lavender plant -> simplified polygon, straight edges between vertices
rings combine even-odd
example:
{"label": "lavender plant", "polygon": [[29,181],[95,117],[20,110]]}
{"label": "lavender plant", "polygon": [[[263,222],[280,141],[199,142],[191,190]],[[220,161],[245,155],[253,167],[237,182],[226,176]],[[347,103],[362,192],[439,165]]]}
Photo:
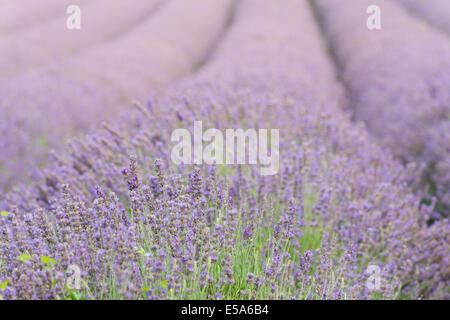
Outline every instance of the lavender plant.
{"label": "lavender plant", "polygon": [[[442,219],[429,227],[424,223],[433,207],[419,207],[419,199],[409,190],[414,181],[415,166],[404,167],[386,150],[377,145],[362,125],[354,125],[342,109],[345,100],[307,1],[245,0],[239,3],[233,23],[211,60],[194,76],[173,87],[163,95],[153,97],[144,105],[136,104],[136,109],[94,134],[72,141],[65,149],[52,152],[52,159],[31,184],[7,194],[0,222],[0,283],[6,284],[1,291],[3,298],[78,299],[173,299],[177,298],[234,299],[270,298],[275,299],[323,299],[413,297],[448,297],[448,222]],[[210,126],[221,129],[237,126],[259,128],[280,128],[280,175],[261,176],[255,166],[175,166],[170,159],[170,133],[176,128],[189,126],[199,118]],[[365,267],[374,262],[381,268],[381,287],[374,291],[366,286]],[[81,269],[82,286],[74,289],[66,284],[66,270],[74,264]]]}

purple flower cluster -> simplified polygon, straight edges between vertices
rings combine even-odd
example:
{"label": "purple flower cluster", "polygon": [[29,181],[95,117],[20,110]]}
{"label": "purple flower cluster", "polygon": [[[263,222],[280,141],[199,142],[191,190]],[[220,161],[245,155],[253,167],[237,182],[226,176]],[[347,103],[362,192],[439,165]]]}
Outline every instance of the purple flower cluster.
{"label": "purple flower cluster", "polygon": [[[443,34],[410,15],[404,9],[393,2],[384,0],[374,1],[365,0],[354,2],[340,2],[329,0],[315,0],[317,8],[322,18],[325,31],[342,74],[342,78],[349,89],[356,118],[365,122],[377,138],[391,147],[392,151],[408,162],[416,159],[427,163],[428,169],[432,171],[434,166],[443,168],[449,161],[450,140],[437,137],[442,144],[437,146],[433,136],[444,134],[450,120],[450,40]],[[381,30],[369,30],[365,24],[368,17],[366,7],[376,3],[381,9]],[[440,178],[432,182],[436,185],[436,193],[442,201],[449,198],[448,177],[446,182]],[[447,216],[450,203],[444,201],[442,210]],[[444,130],[437,134],[436,127]],[[429,163],[430,154],[434,156]],[[433,172],[430,176],[440,175]],[[430,151],[431,146],[437,147]]]}
{"label": "purple flower cluster", "polygon": [[[450,271],[448,233],[448,221],[443,219],[427,225],[434,206],[424,206],[412,191],[418,168],[413,164],[405,166],[371,137],[365,125],[353,123],[345,110],[347,99],[327,52],[308,0],[243,0],[238,3],[228,31],[206,63],[195,74],[142,104],[136,103],[134,109],[89,135],[71,140],[67,147],[53,151],[45,168],[38,170],[32,184],[20,186],[8,193],[0,204],[0,283],[8,283],[0,294],[5,299],[115,298],[139,299],[344,299],[449,297]],[[238,127],[280,129],[280,170],[278,175],[261,176],[257,167],[249,165],[211,166],[174,165],[171,160],[171,133],[176,128],[191,128],[194,120],[202,120],[204,125],[221,130]],[[375,264],[380,270],[380,287],[374,290],[367,286],[366,268]],[[72,289],[67,284],[69,266],[77,266],[81,270],[82,288]],[[184,48],[195,48],[187,40]]]}

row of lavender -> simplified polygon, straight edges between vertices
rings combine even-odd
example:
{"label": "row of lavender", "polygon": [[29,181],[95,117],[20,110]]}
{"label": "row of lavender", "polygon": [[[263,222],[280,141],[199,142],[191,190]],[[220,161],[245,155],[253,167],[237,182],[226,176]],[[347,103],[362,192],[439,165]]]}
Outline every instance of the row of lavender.
{"label": "row of lavender", "polygon": [[[342,78],[350,90],[355,116],[359,120],[365,121],[371,130],[378,138],[406,161],[413,161],[417,159],[426,163],[425,183],[431,185],[430,193],[438,195],[440,201],[437,208],[447,216],[450,208],[450,131],[450,41],[446,36],[411,16],[402,8],[390,1],[383,0],[375,1],[363,0],[356,3],[347,2],[343,3],[331,0],[315,0],[316,4],[333,51],[342,73]],[[382,30],[370,31],[364,26],[367,17],[365,8],[374,3],[380,6],[382,14]]]}
{"label": "row of lavender", "polygon": [[[34,184],[9,194],[4,206],[7,210],[0,221],[0,250],[3,261],[0,267],[0,281],[7,284],[2,293],[4,298],[193,298],[368,298],[375,296],[448,297],[449,264],[446,219],[426,227],[429,208],[419,208],[419,200],[408,190],[415,167],[404,168],[371,140],[364,127],[354,125],[342,111],[345,98],[323,44],[307,0],[242,0],[228,33],[210,62],[195,76],[174,87],[162,97],[154,98],[103,131],[72,142],[66,150],[53,153],[53,159]],[[170,133],[177,127],[191,128],[193,120],[202,120],[205,126],[223,129],[239,126],[249,128],[280,128],[280,175],[262,177],[254,166],[174,166],[170,159]],[[381,287],[376,294],[366,286],[365,268],[370,262],[381,268]],[[83,283],[80,291],[64,287],[66,271],[69,266],[80,267]]]}
{"label": "row of lavender", "polygon": [[[4,35],[0,39],[0,49],[2,53],[0,57],[0,83],[4,83],[9,78],[33,68],[67,58],[91,47],[121,36],[134,27],[141,21],[146,19],[165,1],[157,0],[139,0],[133,1],[133,5],[127,4],[119,0],[97,0],[79,4],[82,14],[82,21],[81,30],[69,30],[66,25],[67,16],[65,8],[61,8],[56,16],[30,28]],[[26,12],[32,12],[32,8],[27,8]],[[46,6],[44,1],[41,6]],[[19,7],[23,6],[15,4]]]}
{"label": "row of lavender", "polygon": [[[129,108],[133,99],[143,99],[151,92],[159,90],[175,80],[191,73],[207,54],[225,27],[234,0],[220,0],[212,2],[207,0],[172,0],[125,35],[115,40],[92,48],[62,62],[40,68],[9,79],[0,89],[0,131],[3,137],[0,146],[4,151],[0,155],[0,189],[7,189],[30,177],[34,163],[41,164],[46,161],[46,155],[50,147],[56,147],[67,138],[99,125],[100,121],[112,119]],[[138,3],[130,3],[126,5],[122,3],[123,7],[134,8]],[[54,48],[61,48],[60,44],[56,43]]]}

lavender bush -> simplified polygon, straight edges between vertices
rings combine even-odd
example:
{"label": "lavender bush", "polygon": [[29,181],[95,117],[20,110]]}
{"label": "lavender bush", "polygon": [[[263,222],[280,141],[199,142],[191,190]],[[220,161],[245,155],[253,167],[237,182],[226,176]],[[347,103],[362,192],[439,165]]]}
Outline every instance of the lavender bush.
{"label": "lavender bush", "polygon": [[163,1],[159,0],[137,0],[132,2],[126,2],[119,0],[101,0],[88,2],[82,7],[82,29],[76,31],[67,29],[66,22],[68,16],[64,7],[60,9],[59,13],[55,18],[47,20],[32,28],[28,28],[20,32],[16,32],[0,38],[0,49],[3,53],[0,57],[0,83],[4,83],[6,79],[30,69],[69,57],[94,45],[103,43],[120,36],[146,20],[150,20],[152,12],[159,8]]}
{"label": "lavender bush", "polygon": [[[436,146],[431,137],[436,127],[449,128],[443,122],[449,121],[450,117],[450,40],[439,32],[411,16],[404,10],[393,2],[381,0],[377,1],[340,2],[328,0],[316,0],[316,4],[323,21],[324,28],[339,66],[342,72],[342,77],[349,89],[356,119],[365,121],[374,134],[407,162],[417,159],[428,164],[429,178],[440,174],[432,172],[434,167],[442,167],[442,163],[448,163],[449,157],[450,140],[439,140],[443,143],[434,150],[430,150],[430,146]],[[440,197],[440,210],[447,216],[450,203],[444,201],[449,197],[448,181],[439,178],[425,184],[436,184],[434,194]],[[365,24],[367,19],[366,8],[374,3],[380,6],[382,15],[382,30],[370,31]]]}
{"label": "lavender bush", "polygon": [[150,93],[166,86],[171,82],[188,74],[203,60],[223,30],[230,12],[233,0],[220,0],[212,2],[207,0],[176,0],[168,3],[154,15],[124,36],[114,41],[91,49],[64,62],[41,68],[11,79],[0,88],[0,118],[6,152],[0,153],[0,187],[9,188],[30,175],[33,161],[39,164],[45,163],[47,148],[57,146],[66,138],[94,127],[103,120],[112,119],[128,107],[133,99],[142,99]]}
{"label": "lavender bush", "polygon": [[[433,208],[419,205],[419,199],[410,192],[416,168],[412,165],[404,167],[370,137],[363,125],[354,125],[342,110],[346,100],[323,44],[308,3],[303,0],[256,0],[243,0],[239,4],[231,27],[209,62],[194,76],[173,87],[163,95],[154,96],[144,105],[137,103],[136,108],[94,134],[72,141],[65,149],[52,152],[52,159],[32,183],[6,195],[0,222],[0,280],[3,298],[53,299],[114,298],[171,299],[175,298],[240,299],[270,298],[277,299],[322,299],[420,297],[449,297],[448,223],[443,219],[428,227],[425,223]],[[255,166],[175,166],[170,159],[170,134],[174,128],[191,127],[193,120],[202,120],[210,127],[280,128],[280,175],[260,176]],[[380,266],[381,286],[373,292],[367,285],[365,270],[369,263]],[[67,268],[74,265],[81,269],[82,285],[78,290],[65,285]]]}

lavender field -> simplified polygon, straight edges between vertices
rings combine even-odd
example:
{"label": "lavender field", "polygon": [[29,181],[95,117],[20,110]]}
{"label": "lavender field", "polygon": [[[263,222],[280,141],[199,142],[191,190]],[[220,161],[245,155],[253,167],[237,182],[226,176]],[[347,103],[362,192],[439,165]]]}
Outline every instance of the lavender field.
{"label": "lavender field", "polygon": [[450,299],[450,51],[449,6],[446,1],[430,0],[423,5],[407,0],[132,0],[39,0],[0,0],[0,300],[181,299],[199,300],[408,299]]}

